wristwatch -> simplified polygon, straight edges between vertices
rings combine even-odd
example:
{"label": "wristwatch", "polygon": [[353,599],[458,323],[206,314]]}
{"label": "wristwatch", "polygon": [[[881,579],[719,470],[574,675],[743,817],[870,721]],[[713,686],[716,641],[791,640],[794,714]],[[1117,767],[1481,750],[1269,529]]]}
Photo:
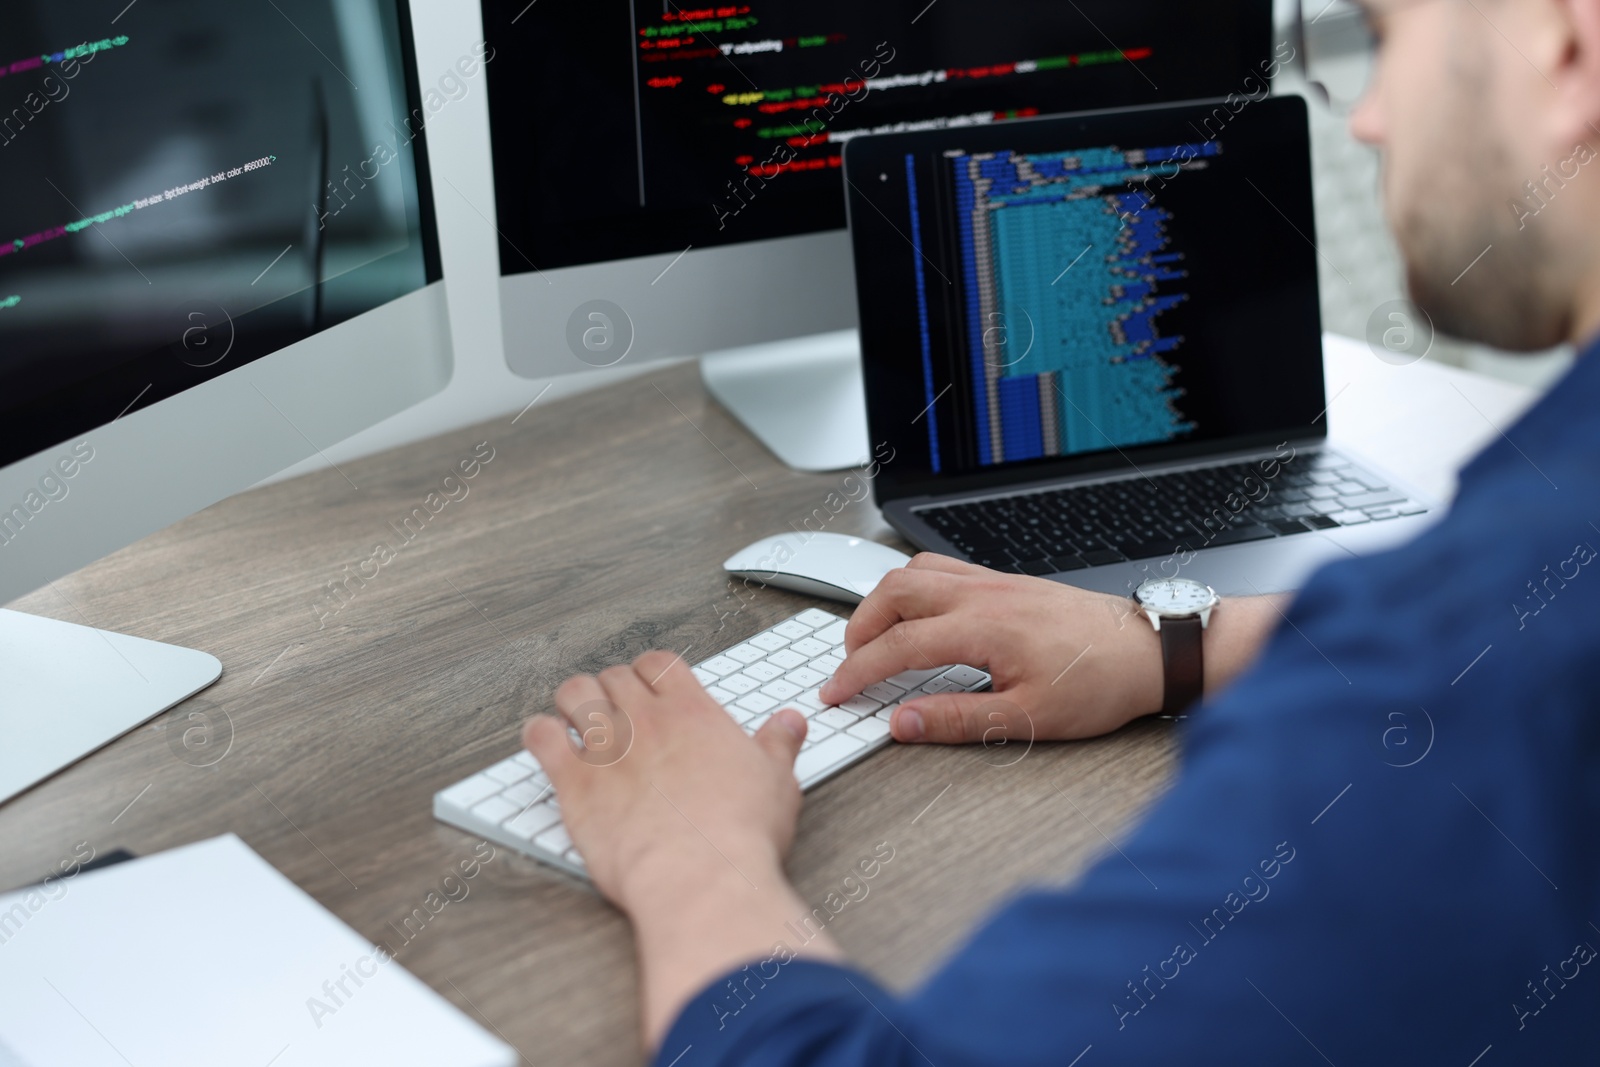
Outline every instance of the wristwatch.
{"label": "wristwatch", "polygon": [[1143,582],[1134,590],[1133,599],[1161,637],[1164,666],[1164,694],[1162,715],[1178,715],[1201,697],[1203,687],[1202,633],[1208,624],[1211,611],[1221,600],[1211,587],[1195,580],[1182,578],[1153,578]]}

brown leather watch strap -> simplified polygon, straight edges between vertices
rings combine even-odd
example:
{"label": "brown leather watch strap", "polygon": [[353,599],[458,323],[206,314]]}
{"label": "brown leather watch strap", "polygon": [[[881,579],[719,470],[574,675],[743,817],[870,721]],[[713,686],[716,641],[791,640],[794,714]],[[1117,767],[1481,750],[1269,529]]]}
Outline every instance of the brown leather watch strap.
{"label": "brown leather watch strap", "polygon": [[1162,714],[1179,715],[1199,699],[1203,692],[1202,625],[1199,616],[1162,618],[1160,630],[1164,664],[1164,697]]}

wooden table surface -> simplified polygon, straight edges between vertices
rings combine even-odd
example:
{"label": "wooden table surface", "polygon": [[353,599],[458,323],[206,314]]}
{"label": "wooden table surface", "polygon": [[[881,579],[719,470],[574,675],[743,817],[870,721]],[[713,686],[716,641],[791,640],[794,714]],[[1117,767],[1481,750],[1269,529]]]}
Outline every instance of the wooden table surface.
{"label": "wooden table surface", "polygon": [[[844,608],[777,590],[735,597],[719,562],[747,542],[800,522],[844,486],[841,475],[800,475],[781,466],[706,395],[690,362],[544,407],[238,495],[11,605],[18,609],[77,622],[65,594],[98,626],[211,651],[226,665],[218,684],[0,808],[0,887],[49,874],[79,843],[146,854],[231,831],[366,938],[388,945],[405,967],[519,1049],[527,1063],[633,1064],[640,1061],[632,939],[624,919],[583,884],[504,849],[435,915],[423,903],[473,850],[476,839],[431,818],[432,793],[518,748],[519,724],[570,674],[624,661],[655,646],[703,658],[806,607]],[[895,858],[829,926],[853,959],[894,988],[910,986],[960,943],[975,922],[1021,884],[1070,880],[1108,848],[1170,780],[1176,751],[1171,727],[1147,721],[1092,742],[960,748],[891,747],[808,795],[789,869],[802,898],[816,905],[882,842]],[[827,527],[903,545],[866,500],[848,505]],[[248,941],[249,916],[228,914],[228,900],[195,900],[195,923],[229,923]],[[474,456],[493,455],[470,481],[444,483]],[[353,575],[347,594],[332,600],[328,585]],[[1506,391],[1499,415],[1525,401]]]}

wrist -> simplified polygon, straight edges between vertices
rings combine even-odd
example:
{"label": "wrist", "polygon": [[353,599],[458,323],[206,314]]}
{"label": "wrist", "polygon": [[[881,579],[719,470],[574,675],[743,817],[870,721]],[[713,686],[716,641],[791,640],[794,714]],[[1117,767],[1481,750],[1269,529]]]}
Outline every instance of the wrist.
{"label": "wrist", "polygon": [[713,848],[708,840],[696,834],[692,839],[679,837],[649,844],[619,875],[616,905],[638,924],[657,912],[681,915],[697,900],[726,900],[728,893],[739,893],[753,887],[762,890],[786,884],[780,855],[770,842],[750,841]]}
{"label": "wrist", "polygon": [[1272,594],[1257,596],[1227,597],[1215,608],[1203,640],[1204,692],[1208,695],[1224,687],[1252,663],[1281,617],[1281,607],[1288,597]]}

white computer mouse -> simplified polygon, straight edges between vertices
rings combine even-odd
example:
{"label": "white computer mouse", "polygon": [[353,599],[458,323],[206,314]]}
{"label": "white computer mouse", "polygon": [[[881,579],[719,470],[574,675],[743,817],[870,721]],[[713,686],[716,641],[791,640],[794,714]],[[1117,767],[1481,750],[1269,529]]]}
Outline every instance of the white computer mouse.
{"label": "white computer mouse", "polygon": [[834,533],[805,531],[781,534],[754,542],[727,559],[723,566],[731,575],[771,586],[848,603],[858,603],[873,590],[885,574],[908,563],[910,557],[900,551],[863,538]]}

